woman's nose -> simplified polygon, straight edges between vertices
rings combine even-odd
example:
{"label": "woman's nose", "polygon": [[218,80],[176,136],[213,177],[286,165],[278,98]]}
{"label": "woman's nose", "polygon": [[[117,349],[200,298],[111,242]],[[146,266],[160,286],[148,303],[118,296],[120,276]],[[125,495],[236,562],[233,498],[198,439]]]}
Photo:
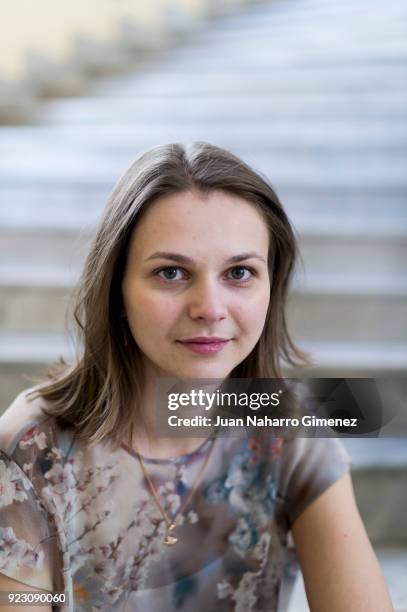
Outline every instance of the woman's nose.
{"label": "woman's nose", "polygon": [[227,309],[225,300],[225,296],[221,288],[214,282],[210,280],[205,280],[195,286],[190,288],[188,307],[189,315],[192,319],[200,319],[210,322],[214,322],[226,318]]}

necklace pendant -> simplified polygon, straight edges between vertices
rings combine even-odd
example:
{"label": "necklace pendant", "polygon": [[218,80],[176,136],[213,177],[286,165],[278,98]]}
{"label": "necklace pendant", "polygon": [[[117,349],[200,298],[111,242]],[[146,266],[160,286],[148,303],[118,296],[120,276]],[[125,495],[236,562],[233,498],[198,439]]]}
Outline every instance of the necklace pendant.
{"label": "necklace pendant", "polygon": [[178,538],[172,535],[172,531],[174,530],[175,526],[174,524],[170,524],[167,529],[167,533],[165,536],[164,540],[164,544],[168,545],[169,546],[174,545],[178,542]]}

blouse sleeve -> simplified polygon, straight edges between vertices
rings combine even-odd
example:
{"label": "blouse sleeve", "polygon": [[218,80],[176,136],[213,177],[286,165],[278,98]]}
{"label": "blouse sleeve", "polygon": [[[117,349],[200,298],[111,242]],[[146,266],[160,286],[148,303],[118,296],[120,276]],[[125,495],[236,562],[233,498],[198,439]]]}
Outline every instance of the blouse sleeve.
{"label": "blouse sleeve", "polygon": [[351,458],[340,440],[336,438],[304,438],[296,437],[284,443],[280,479],[280,493],[285,503],[285,512],[287,523],[289,529],[302,512],[330,486],[351,469]]}
{"label": "blouse sleeve", "polygon": [[0,450],[0,573],[30,586],[51,591],[59,590],[59,585],[55,584],[53,569],[56,565],[56,558],[58,554],[57,543],[52,521],[47,511],[38,498],[32,483],[23,470],[10,456]]}

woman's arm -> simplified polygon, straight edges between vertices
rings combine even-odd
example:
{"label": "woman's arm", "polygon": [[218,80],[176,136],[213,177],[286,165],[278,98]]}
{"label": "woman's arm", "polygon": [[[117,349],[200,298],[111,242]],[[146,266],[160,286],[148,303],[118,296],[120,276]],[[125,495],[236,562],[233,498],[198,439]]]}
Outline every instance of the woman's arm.
{"label": "woman's arm", "polygon": [[[32,587],[12,579],[3,574],[0,573],[0,591],[8,592],[15,591],[30,591],[39,592],[43,593],[45,591],[38,591],[38,589]],[[4,606],[0,604],[0,608],[1,612],[16,612],[17,609],[20,612],[29,612],[33,610],[33,606],[31,605],[26,606],[18,605],[10,606],[6,605]],[[52,612],[52,606],[48,605],[42,605],[34,608],[40,612]]]}
{"label": "woman's arm", "polygon": [[292,527],[292,533],[304,579],[305,588],[311,612],[393,612],[394,609],[378,562],[366,532],[355,501],[351,477],[348,472],[326,490],[297,518]]}

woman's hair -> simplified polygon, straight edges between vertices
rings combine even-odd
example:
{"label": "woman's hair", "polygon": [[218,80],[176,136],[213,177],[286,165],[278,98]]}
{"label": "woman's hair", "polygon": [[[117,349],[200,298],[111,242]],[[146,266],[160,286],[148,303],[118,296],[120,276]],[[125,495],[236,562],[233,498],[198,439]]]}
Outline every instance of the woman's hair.
{"label": "woman's hair", "polygon": [[268,181],[228,151],[204,142],[186,144],[174,143],[152,148],[137,158],[114,187],[97,230],[74,295],[74,313],[81,353],[71,365],[61,359],[49,369],[48,379],[30,392],[48,401],[43,413],[56,417],[61,426],[74,425],[77,436],[92,443],[108,440],[116,447],[125,440],[131,441],[135,429],[141,427],[148,434],[148,426],[141,405],[143,386],[142,354],[133,338],[125,316],[121,287],[131,236],[141,217],[155,200],[164,196],[193,190],[205,196],[216,189],[243,198],[262,212],[270,232],[269,271],[271,288],[270,301],[263,330],[255,348],[229,375],[235,378],[282,378],[281,361],[294,366],[308,365],[307,354],[295,346],[288,333],[286,321],[286,298],[298,252],[296,240],[291,225],[275,192]]}

